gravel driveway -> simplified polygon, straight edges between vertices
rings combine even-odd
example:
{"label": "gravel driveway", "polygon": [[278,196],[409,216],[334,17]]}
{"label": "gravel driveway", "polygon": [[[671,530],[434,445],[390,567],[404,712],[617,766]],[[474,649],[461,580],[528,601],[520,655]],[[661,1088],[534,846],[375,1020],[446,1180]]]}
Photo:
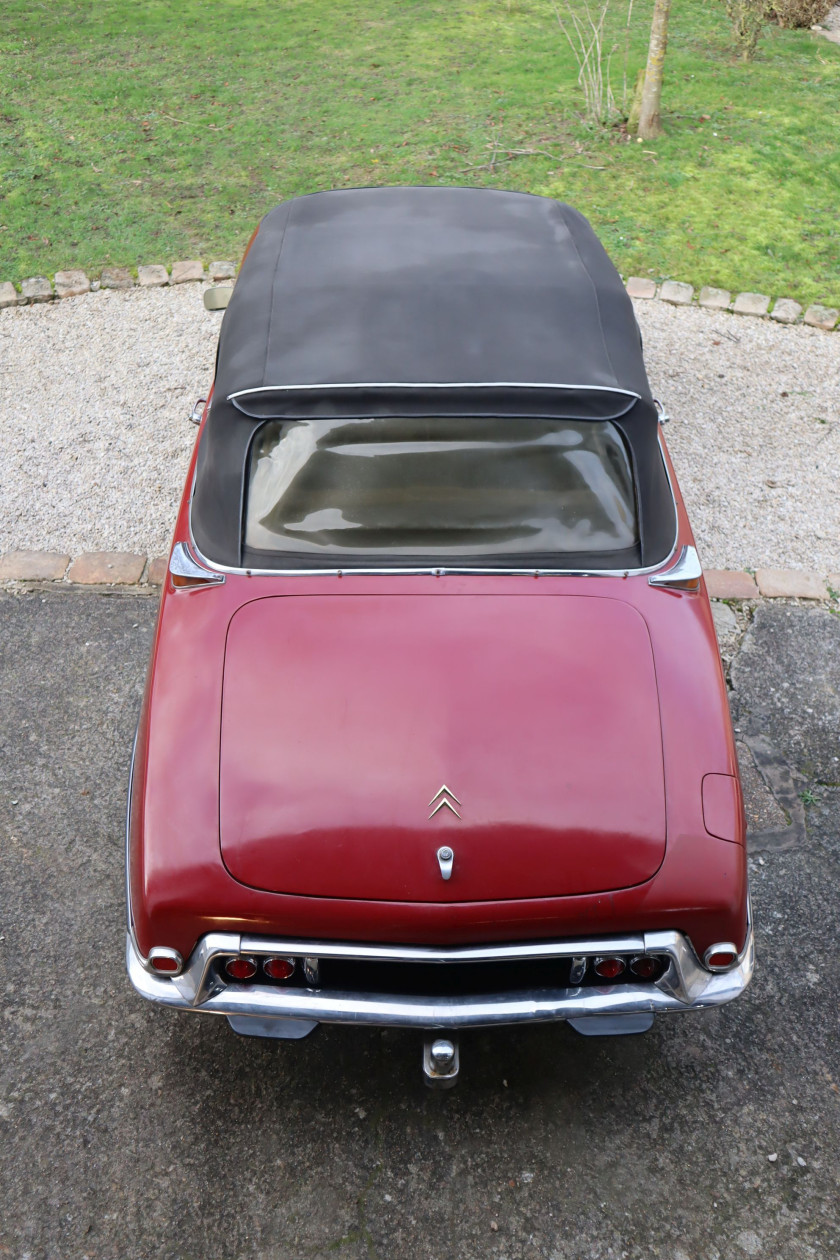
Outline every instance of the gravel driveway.
{"label": "gravel driveway", "polygon": [[[205,312],[198,284],[168,289],[100,292],[47,305],[0,311],[0,493],[5,508],[0,526],[0,551],[31,549],[77,553],[100,549],[156,554],[166,551],[195,430],[186,418],[194,401],[209,388],[220,316]],[[835,492],[840,438],[840,334],[651,301],[636,303],[652,384],[673,418],[666,431],[705,566],[717,568],[793,567],[827,573],[840,571],[840,496]]]}

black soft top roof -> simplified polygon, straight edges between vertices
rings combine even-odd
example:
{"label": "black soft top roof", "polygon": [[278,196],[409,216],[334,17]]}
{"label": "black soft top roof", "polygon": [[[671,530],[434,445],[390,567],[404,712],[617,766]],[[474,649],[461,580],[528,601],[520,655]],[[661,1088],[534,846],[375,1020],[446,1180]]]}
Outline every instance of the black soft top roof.
{"label": "black soft top roof", "polygon": [[300,197],[279,206],[264,218],[245,259],[221,329],[213,403],[201,446],[191,525],[199,548],[211,560],[236,567],[243,562],[241,541],[245,467],[251,437],[263,419],[390,415],[534,415],[617,420],[631,448],[641,504],[642,562],[649,565],[666,556],[674,537],[673,505],[656,443],[656,419],[632,306],[620,278],[585,218],[571,207],[546,198],[487,189],[414,187],[340,190]]}

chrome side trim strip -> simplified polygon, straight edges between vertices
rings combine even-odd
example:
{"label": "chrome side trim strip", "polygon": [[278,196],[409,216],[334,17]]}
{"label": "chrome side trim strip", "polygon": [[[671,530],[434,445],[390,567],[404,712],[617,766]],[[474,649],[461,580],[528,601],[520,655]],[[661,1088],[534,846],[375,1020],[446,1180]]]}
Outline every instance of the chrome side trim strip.
{"label": "chrome side trim strip", "polygon": [[[753,928],[750,920],[745,946],[737,966],[727,973],[713,974],[703,968],[686,938],[680,932],[666,931],[610,940],[513,946],[465,947],[452,950],[307,942],[270,941],[224,933],[211,933],[200,941],[182,977],[165,980],[146,971],[129,934],[126,945],[127,967],[132,984],[143,997],[171,1007],[221,1015],[291,1018],[327,1023],[451,1029],[528,1022],[549,1022],[595,1015],[662,1013],[724,1005],[741,994],[751,981],[754,967]],[[668,956],[670,965],[659,982],[533,990],[477,996],[433,997],[284,989],[256,984],[222,984],[210,967],[215,957],[233,952],[295,952],[322,957],[378,957],[408,960],[417,954],[425,961],[472,961],[496,957],[566,957],[594,952],[601,944],[611,951],[637,950],[640,942],[643,950]]]}
{"label": "chrome side trim strip", "polygon": [[129,774],[125,827],[125,880],[126,902],[126,918],[128,935],[137,953],[138,957],[142,957],[136,943],[131,903],[130,876],[130,839],[131,809],[137,745],[139,734],[139,721],[135,731],[132,749]]}

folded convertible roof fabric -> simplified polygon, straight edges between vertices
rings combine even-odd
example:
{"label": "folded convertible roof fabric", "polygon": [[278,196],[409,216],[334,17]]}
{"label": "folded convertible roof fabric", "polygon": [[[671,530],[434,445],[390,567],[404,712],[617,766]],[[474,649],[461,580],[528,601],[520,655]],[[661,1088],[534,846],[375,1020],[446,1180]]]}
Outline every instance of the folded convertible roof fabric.
{"label": "folded convertible roof fabric", "polygon": [[304,402],[304,393],[341,392],[372,386],[386,393],[421,387],[493,390],[502,386],[556,391],[558,410],[564,411],[563,395],[589,393],[589,405],[599,415],[618,415],[649,391],[632,306],[619,277],[587,221],[571,207],[543,197],[485,189],[416,187],[342,190],[315,194],[287,202],[265,216],[243,266],[225,318],[220,342],[218,392],[250,415],[283,414],[287,405],[318,406],[317,398]]}
{"label": "folded convertible roof fabric", "polygon": [[[547,198],[488,189],[399,187],[328,191],[290,200],[266,215],[251,243],[222,323],[212,405],[201,439],[191,518],[195,541],[208,559],[234,567],[246,564],[243,536],[248,451],[262,422],[372,417],[532,417],[616,422],[630,451],[639,512],[639,544],[613,559],[616,569],[660,562],[674,543],[674,504],[659,448],[657,418],[643,361],[640,334],[624,284],[586,219],[571,207]],[[579,565],[589,568],[591,557],[582,554]]]}

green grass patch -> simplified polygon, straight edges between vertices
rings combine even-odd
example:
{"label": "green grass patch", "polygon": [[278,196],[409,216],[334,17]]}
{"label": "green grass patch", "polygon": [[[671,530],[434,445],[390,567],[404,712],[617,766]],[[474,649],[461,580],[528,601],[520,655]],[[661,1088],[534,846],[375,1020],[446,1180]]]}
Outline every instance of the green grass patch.
{"label": "green grass patch", "polygon": [[[80,265],[94,275],[104,265],[239,256],[260,215],[283,198],[324,188],[374,184],[480,184],[542,193],[566,199],[588,215],[621,271],[836,304],[840,299],[840,169],[836,149],[836,121],[840,108],[840,48],[810,33],[769,28],[751,65],[735,60],[723,5],[687,0],[673,8],[663,104],[665,137],[639,145],[620,128],[592,129],[583,122],[577,67],[547,0],[183,0],[5,0],[0,43],[0,280]],[[645,62],[651,0],[636,0],[625,60],[625,6],[611,0],[612,79],[618,100]]]}

